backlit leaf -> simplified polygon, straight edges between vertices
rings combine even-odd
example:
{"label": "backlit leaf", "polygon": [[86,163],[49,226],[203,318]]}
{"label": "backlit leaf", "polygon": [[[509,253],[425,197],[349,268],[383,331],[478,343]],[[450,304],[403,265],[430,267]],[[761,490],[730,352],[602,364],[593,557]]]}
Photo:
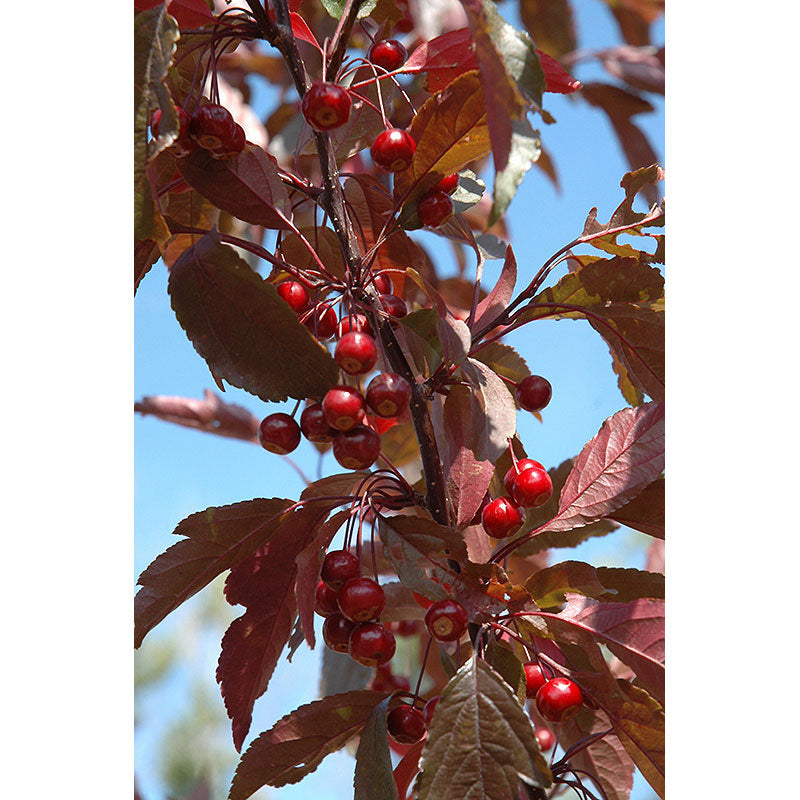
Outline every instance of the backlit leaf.
{"label": "backlit leaf", "polygon": [[494,201],[487,225],[491,226],[505,213],[519,186],[526,173],[541,154],[541,139],[538,131],[534,130],[527,118],[511,121],[511,138],[507,164],[501,169],[496,172],[493,194]]}
{"label": "backlit leaf", "polygon": [[[346,0],[320,0],[323,6],[330,16],[337,20],[341,18],[346,5]],[[377,5],[378,0],[365,0],[357,12],[357,19],[362,19],[370,15]]]}
{"label": "backlit leaf", "polygon": [[205,148],[199,148],[189,156],[177,160],[179,171],[184,180],[216,207],[245,222],[271,229],[290,229],[285,219],[291,217],[291,206],[287,190],[280,179],[275,159],[256,144],[247,143],[244,150],[231,159],[215,159]]}
{"label": "backlit leaf", "polygon": [[282,513],[292,504],[289,500],[273,498],[251,500],[227,506],[213,507],[191,515],[180,522],[173,534],[187,537],[172,546],[153,561],[139,577],[138,582],[141,587],[135,598],[135,647],[139,646],[146,633],[178,606],[222,573],[249,557],[261,547],[285,525],[289,516]]}
{"label": "backlit leaf", "polygon": [[427,76],[425,88],[433,94],[443,89],[453,80],[464,73],[478,68],[471,31],[467,28],[461,28],[444,34],[422,43],[410,56],[401,71],[408,73],[426,72]]}
{"label": "backlit leaf", "polygon": [[[327,270],[340,279],[344,279],[346,270],[344,258],[339,240],[335,232],[331,228],[318,226],[301,227],[299,230],[314,249]],[[313,256],[308,248],[297,233],[291,232],[282,237],[280,245],[280,254],[283,260],[302,271],[309,269],[318,270],[319,268]]]}
{"label": "backlit leaf", "polygon": [[480,302],[477,307],[474,321],[471,327],[473,331],[479,330],[498,316],[508,305],[512,298],[517,278],[517,263],[511,245],[507,245],[504,263],[499,278],[487,297]]}
{"label": "backlit leaf", "polygon": [[630,501],[607,516],[623,525],[664,540],[665,532],[665,479],[662,477],[657,479]]}
{"label": "backlit leaf", "polygon": [[197,351],[206,361],[216,376],[267,401],[281,401],[290,396],[296,398],[320,398],[338,379],[338,368],[329,354],[298,321],[296,315],[278,295],[274,287],[252,270],[232,248],[221,244],[217,233],[212,231],[181,256],[172,268],[169,285],[172,306],[181,325]]}
{"label": "backlit leaf", "polygon": [[335,695],[302,706],[279,720],[273,727],[256,738],[243,755],[236,770],[229,794],[229,800],[244,800],[265,785],[278,787],[301,780],[304,776],[315,770],[326,756],[342,747],[362,730],[374,708],[386,697],[385,693],[365,690]]}
{"label": "backlit leaf", "polygon": [[520,0],[520,18],[538,48],[557,60],[577,48],[577,37],[569,0]]}
{"label": "backlit leaf", "polygon": [[420,800],[507,800],[518,795],[521,774],[533,785],[546,789],[552,784],[552,777],[538,746],[530,720],[504,680],[481,659],[472,657],[449,682],[441,694],[421,759],[421,771],[415,786],[415,796]]}
{"label": "backlit leaf", "polygon": [[[494,342],[479,350],[475,355],[475,359],[485,364],[498,374],[515,382],[519,382],[532,373],[524,360],[514,348],[508,345]],[[507,390],[514,396],[514,387],[506,383]]]}
{"label": "backlit leaf", "polygon": [[397,800],[397,793],[393,776],[391,756],[389,750],[387,727],[387,714],[392,697],[386,697],[372,711],[361,734],[356,756],[356,762],[354,776],[354,800]]}

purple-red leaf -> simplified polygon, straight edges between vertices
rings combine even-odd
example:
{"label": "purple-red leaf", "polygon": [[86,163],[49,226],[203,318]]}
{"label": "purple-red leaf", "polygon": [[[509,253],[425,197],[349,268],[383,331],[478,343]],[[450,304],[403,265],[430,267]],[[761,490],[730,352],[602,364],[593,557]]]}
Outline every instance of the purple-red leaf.
{"label": "purple-red leaf", "polygon": [[364,690],[335,695],[304,705],[282,718],[270,729],[255,739],[243,755],[236,770],[229,794],[229,800],[247,800],[252,794],[265,785],[277,787],[297,782],[316,768],[327,755],[341,748],[362,730],[374,708],[386,697],[386,693]]}
{"label": "purple-red leaf", "polygon": [[427,72],[426,89],[433,94],[444,88],[457,77],[479,66],[475,55],[472,34],[468,28],[462,28],[444,34],[421,44],[411,55],[401,71],[414,74],[421,72]]}
{"label": "purple-red leaf", "polygon": [[520,18],[536,45],[555,59],[560,58],[578,47],[576,31],[569,0],[521,0],[519,8]]}
{"label": "purple-red leaf", "polygon": [[598,433],[581,451],[561,492],[558,515],[545,526],[550,531],[563,531],[582,526],[608,515],[634,497],[657,478],[664,470],[664,449],[665,443],[664,404],[652,402],[635,408],[625,408],[606,420]]}
{"label": "purple-red leaf", "polygon": [[248,143],[243,151],[231,159],[216,159],[205,149],[199,148],[189,156],[177,160],[179,172],[187,183],[218,208],[245,222],[271,229],[290,229],[286,219],[291,217],[291,205],[287,190],[279,176],[276,160],[257,145]]}
{"label": "purple-red leaf", "polygon": [[187,537],[174,545],[155,559],[140,576],[138,582],[141,587],[135,598],[135,647],[139,646],[146,633],[178,606],[222,573],[248,558],[274,536],[287,521],[288,515],[283,513],[292,504],[289,500],[273,498],[251,500],[227,506],[209,508],[191,515],[180,522],[173,534]]}
{"label": "purple-red leaf", "polygon": [[567,72],[563,68],[558,61],[542,51],[537,49],[537,54],[539,57],[546,84],[546,91],[553,93],[569,94],[582,88],[581,82],[575,79]]}
{"label": "purple-red leaf", "polygon": [[478,304],[474,320],[471,326],[471,331],[479,330],[505,310],[512,298],[517,276],[517,263],[510,243],[507,247],[503,266],[497,282],[489,294]]}
{"label": "purple-red leaf", "polygon": [[630,501],[610,514],[607,517],[627,526],[663,540],[665,535],[665,479],[661,476]]}

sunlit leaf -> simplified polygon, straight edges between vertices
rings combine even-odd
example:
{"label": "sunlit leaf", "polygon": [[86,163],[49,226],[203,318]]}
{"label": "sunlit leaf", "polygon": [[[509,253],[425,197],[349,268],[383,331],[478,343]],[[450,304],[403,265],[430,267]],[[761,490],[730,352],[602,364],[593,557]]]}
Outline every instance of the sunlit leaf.
{"label": "sunlit leaf", "polygon": [[488,221],[489,226],[493,225],[506,211],[525,175],[541,153],[541,139],[538,131],[534,130],[527,118],[512,121],[512,128],[510,146],[507,163],[503,168],[496,173],[493,193],[494,203]]}
{"label": "sunlit leaf", "polygon": [[558,59],[578,48],[577,38],[573,16],[569,0],[520,0],[520,18],[538,48],[554,58]]}

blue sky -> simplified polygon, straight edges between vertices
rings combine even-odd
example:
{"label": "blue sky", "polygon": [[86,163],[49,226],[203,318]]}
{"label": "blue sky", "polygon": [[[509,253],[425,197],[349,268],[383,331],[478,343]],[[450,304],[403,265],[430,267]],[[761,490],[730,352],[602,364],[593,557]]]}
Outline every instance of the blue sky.
{"label": "blue sky", "polygon": [[[136,575],[174,540],[170,534],[179,520],[198,509],[261,496],[297,497],[304,484],[278,457],[248,443],[222,439],[146,418],[134,419],[135,513],[134,568]],[[546,95],[546,106],[559,122],[542,128],[544,144],[555,160],[562,186],[560,195],[540,170],[531,169],[508,213],[511,237],[519,267],[519,286],[523,286],[547,257],[581,231],[588,209],[598,205],[600,219],[607,219],[622,197],[619,181],[628,168],[604,113],[559,95]],[[519,434],[529,454],[551,467],[576,454],[606,418],[623,406],[606,344],[585,322],[540,321],[508,337],[535,372],[547,376],[553,386],[553,399],[543,414],[543,425],[522,411],[518,418]],[[134,306],[134,395],[171,394],[200,397],[205,388],[215,388],[206,367],[180,329],[168,304],[165,268],[159,263],[142,282]],[[249,741],[285,713],[315,697],[320,653],[301,648],[291,665],[281,660],[266,695],[257,701]],[[158,742],[170,717],[186,705],[186,669],[144,706],[148,712],[137,735],[137,774],[145,800],[163,800],[164,795],[155,770]],[[334,754],[300,784],[270,791],[269,796],[282,800],[298,800],[312,796],[321,800],[341,800],[351,793],[353,760],[345,754]],[[643,537],[620,532],[563,553],[600,564],[624,563],[643,567]],[[575,3],[582,42],[600,48],[618,43],[617,29],[605,5],[594,0]],[[657,112],[636,118],[659,153],[663,154],[664,105],[656,100]],[[229,388],[224,399],[242,404],[259,417],[292,405],[266,404],[240,390]],[[414,235],[442,264],[451,264],[449,249],[433,234],[422,232]],[[206,643],[195,655],[213,685],[213,671],[219,651],[219,641]],[[317,452],[304,440],[293,456],[308,474],[317,474]],[[581,80],[609,80],[601,68],[586,64],[574,72]],[[496,260],[486,266],[484,285],[490,287],[502,264]],[[164,632],[181,627],[181,610],[163,624]],[[652,796],[646,785],[633,793],[636,800]],[[257,90],[255,105],[269,102],[268,93]],[[663,25],[655,25],[653,41],[663,42]],[[322,466],[327,472],[337,467],[328,455]]]}

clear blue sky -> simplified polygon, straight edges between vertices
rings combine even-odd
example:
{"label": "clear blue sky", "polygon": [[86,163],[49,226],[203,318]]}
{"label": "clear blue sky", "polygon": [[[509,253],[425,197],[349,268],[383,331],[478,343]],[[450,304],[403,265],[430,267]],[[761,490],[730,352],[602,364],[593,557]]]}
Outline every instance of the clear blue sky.
{"label": "clear blue sky", "polygon": [[[146,418],[134,422],[135,494],[135,575],[175,540],[170,534],[178,521],[198,509],[261,496],[297,497],[304,484],[278,457],[248,443],[222,439]],[[559,95],[546,95],[546,106],[559,123],[542,129],[544,143],[556,162],[562,186],[560,195],[541,171],[533,167],[512,204],[509,216],[512,240],[519,267],[519,285],[523,285],[549,255],[580,232],[588,209],[598,205],[600,219],[607,218],[623,196],[618,182],[628,168],[604,113]],[[575,455],[608,416],[623,406],[606,345],[584,322],[548,321],[531,325],[509,338],[535,372],[547,376],[554,388],[553,400],[544,413],[544,425],[523,412],[518,417],[519,432],[529,454],[550,466]],[[200,397],[205,388],[215,388],[206,367],[176,323],[166,292],[166,270],[160,263],[143,279],[135,303],[134,395],[171,394]],[[249,741],[282,715],[315,698],[320,650],[310,652],[302,646],[292,664],[281,660],[266,695],[257,701]],[[149,701],[136,740],[136,770],[144,800],[165,800],[155,770],[158,742],[170,718],[187,703],[186,670]],[[353,760],[345,754],[334,754],[300,784],[270,791],[269,796],[282,800],[340,800],[351,796]],[[577,0],[575,5],[582,42],[599,48],[619,43],[616,27],[604,4],[593,0]],[[635,548],[639,540],[622,532],[583,545],[577,556],[598,564],[624,561],[633,566],[643,566],[642,551]],[[663,154],[663,105],[657,102],[657,112],[637,118],[659,154]],[[216,640],[194,653],[221,705],[212,676],[220,646]],[[224,398],[244,405],[259,417],[279,409],[231,387]],[[430,232],[414,234],[435,257],[450,265],[449,248]],[[316,474],[317,452],[304,440],[293,456],[308,474]],[[583,80],[607,79],[600,68],[585,64],[575,74]],[[498,274],[501,261],[488,263],[484,283],[489,287]],[[180,625],[180,610],[161,625],[167,630]],[[634,791],[635,800],[652,796],[645,784]],[[663,42],[663,24],[654,26],[654,42]],[[255,103],[268,102],[268,95],[259,91]],[[336,468],[329,456],[323,469]]]}

